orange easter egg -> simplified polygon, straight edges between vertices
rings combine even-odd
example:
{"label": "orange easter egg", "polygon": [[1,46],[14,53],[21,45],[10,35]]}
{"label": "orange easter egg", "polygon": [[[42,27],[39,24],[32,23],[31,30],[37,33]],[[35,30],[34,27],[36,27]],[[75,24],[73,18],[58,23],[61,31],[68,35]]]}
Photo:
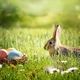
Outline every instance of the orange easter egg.
{"label": "orange easter egg", "polygon": [[8,52],[4,49],[0,49],[0,59],[2,59],[7,58]]}

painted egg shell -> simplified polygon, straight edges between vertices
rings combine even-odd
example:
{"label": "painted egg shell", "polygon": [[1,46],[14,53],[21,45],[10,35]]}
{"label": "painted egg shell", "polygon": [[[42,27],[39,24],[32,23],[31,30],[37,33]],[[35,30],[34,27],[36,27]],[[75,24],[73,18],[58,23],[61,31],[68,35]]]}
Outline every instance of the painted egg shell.
{"label": "painted egg shell", "polygon": [[14,48],[8,48],[7,50],[8,52],[13,50],[17,50]]}
{"label": "painted egg shell", "polygon": [[8,52],[4,49],[0,49],[0,59],[7,58]]}
{"label": "painted egg shell", "polygon": [[2,68],[2,66],[4,65],[0,64],[0,68]]}
{"label": "painted egg shell", "polygon": [[23,56],[23,55],[20,51],[16,50],[12,50],[8,52],[8,59],[11,60],[15,60],[15,57],[17,59]]}

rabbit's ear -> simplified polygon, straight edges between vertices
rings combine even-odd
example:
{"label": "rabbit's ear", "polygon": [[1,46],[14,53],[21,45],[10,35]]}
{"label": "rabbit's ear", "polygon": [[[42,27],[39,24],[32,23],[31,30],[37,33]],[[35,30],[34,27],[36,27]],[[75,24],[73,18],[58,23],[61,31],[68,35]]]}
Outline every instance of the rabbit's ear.
{"label": "rabbit's ear", "polygon": [[61,44],[60,37],[61,33],[61,29],[60,25],[58,25],[56,31],[56,43],[55,48],[58,48]]}
{"label": "rabbit's ear", "polygon": [[60,25],[55,26],[57,27],[56,32],[56,40],[59,39],[60,39],[61,32],[61,28]]}
{"label": "rabbit's ear", "polygon": [[53,39],[56,40],[56,37],[57,25],[53,26],[54,29],[53,34]]}
{"label": "rabbit's ear", "polygon": [[60,25],[55,25],[54,32],[53,33],[53,37],[56,41],[56,38],[60,37],[61,32],[61,28]]}
{"label": "rabbit's ear", "polygon": [[53,38],[55,41],[55,50],[57,48],[61,45],[60,38],[61,33],[61,29],[60,25],[55,25],[55,28],[53,34]]}

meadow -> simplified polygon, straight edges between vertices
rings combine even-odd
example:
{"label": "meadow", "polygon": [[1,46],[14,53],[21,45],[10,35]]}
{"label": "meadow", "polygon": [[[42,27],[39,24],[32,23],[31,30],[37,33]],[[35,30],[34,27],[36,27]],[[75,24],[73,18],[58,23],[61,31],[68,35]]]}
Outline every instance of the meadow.
{"label": "meadow", "polygon": [[[5,64],[3,66],[0,70],[0,80],[80,80],[80,59],[72,56],[66,57],[68,56],[56,56],[56,54],[52,60],[50,56],[49,57],[48,51],[44,50],[44,45],[49,38],[51,38],[52,34],[52,28],[50,29],[40,28],[42,29],[36,28],[34,29],[30,28],[32,29],[23,28],[7,29],[0,28],[0,48],[5,48],[3,49],[12,48],[10,47],[15,48],[19,50],[24,53],[26,53],[27,56],[28,54],[28,61],[24,64],[20,64],[16,65],[16,68],[14,68]],[[63,29],[61,38],[61,42],[64,44],[69,45],[67,46],[79,47],[80,45],[80,34],[79,29],[75,28],[76,29],[72,28],[66,28],[68,29]],[[77,67],[79,68],[79,70],[75,72],[62,75],[59,73],[49,74],[44,71],[44,69],[48,66],[61,67],[61,65],[56,62],[60,61],[61,60],[67,60],[68,62],[64,67],[64,68]]]}

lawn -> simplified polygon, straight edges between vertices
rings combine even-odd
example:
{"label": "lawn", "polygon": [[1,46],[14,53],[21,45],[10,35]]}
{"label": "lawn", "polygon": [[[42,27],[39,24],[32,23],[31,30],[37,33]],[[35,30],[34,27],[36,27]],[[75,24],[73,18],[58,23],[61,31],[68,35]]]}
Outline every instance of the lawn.
{"label": "lawn", "polygon": [[[80,59],[77,58],[72,56],[66,57],[68,56],[54,56],[54,57],[52,60],[50,57],[47,50],[46,52],[43,48],[44,45],[49,38],[51,38],[52,34],[52,29],[43,29],[43,28],[41,29],[37,28],[39,29],[29,29],[23,28],[25,29],[20,28],[12,29],[4,29],[0,28],[0,48],[6,48],[4,49],[10,48],[12,47],[17,49],[24,53],[26,53],[28,56],[28,61],[24,64],[23,65],[21,64],[16,65],[16,68],[11,68],[13,67],[4,64],[2,68],[0,70],[0,80],[80,80]],[[61,40],[62,43],[67,45],[69,46],[73,46],[77,47],[80,46],[80,34],[79,29],[76,28],[75,31],[72,27],[71,29],[63,29],[62,33]],[[62,67],[60,66],[62,65],[57,63],[61,60],[66,60],[69,62],[63,67],[67,68],[74,67],[78,67],[79,69],[78,71],[71,73],[62,75],[59,73],[49,74],[44,71],[47,66]]]}

